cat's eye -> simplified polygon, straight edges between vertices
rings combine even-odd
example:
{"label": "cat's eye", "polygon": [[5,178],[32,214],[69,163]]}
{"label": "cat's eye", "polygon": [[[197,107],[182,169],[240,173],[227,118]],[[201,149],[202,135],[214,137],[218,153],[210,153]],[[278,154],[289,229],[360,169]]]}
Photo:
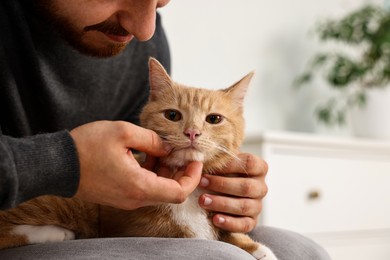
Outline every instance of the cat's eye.
{"label": "cat's eye", "polygon": [[166,110],[164,112],[165,119],[166,118],[172,121],[178,121],[182,119],[182,116],[180,112],[176,110],[170,109]]}
{"label": "cat's eye", "polygon": [[216,124],[220,123],[223,119],[223,116],[218,114],[211,114],[206,117],[206,121],[211,124]]}

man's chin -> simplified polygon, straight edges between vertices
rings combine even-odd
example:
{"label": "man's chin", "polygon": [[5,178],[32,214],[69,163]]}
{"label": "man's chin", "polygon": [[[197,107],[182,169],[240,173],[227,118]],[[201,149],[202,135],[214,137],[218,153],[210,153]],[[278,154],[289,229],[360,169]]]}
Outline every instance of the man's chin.
{"label": "man's chin", "polygon": [[67,18],[62,16],[61,10],[56,9],[55,5],[48,4],[48,1],[33,1],[35,9],[38,13],[39,17],[43,17],[46,23],[52,26],[69,44],[73,48],[81,53],[91,56],[100,57],[111,57],[121,53],[125,49],[128,42],[123,43],[119,42],[111,42],[103,36],[99,32],[95,31],[86,33],[80,28],[76,28]]}
{"label": "man's chin", "polygon": [[123,44],[118,43],[114,44],[108,44],[104,46],[96,46],[80,43],[70,42],[70,43],[75,49],[84,54],[91,56],[105,58],[114,56],[119,54],[124,51],[127,45],[127,43],[121,43]]}

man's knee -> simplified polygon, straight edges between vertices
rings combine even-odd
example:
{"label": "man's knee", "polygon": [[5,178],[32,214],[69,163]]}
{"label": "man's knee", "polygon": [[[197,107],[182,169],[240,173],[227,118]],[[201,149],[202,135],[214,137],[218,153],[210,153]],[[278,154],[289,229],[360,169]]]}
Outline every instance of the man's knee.
{"label": "man's knee", "polygon": [[331,259],[328,253],[318,244],[312,240],[297,233],[289,231],[276,228],[264,227],[258,227],[253,231],[249,234],[252,238],[269,247],[275,254],[280,260],[288,259],[289,260],[329,260]]}

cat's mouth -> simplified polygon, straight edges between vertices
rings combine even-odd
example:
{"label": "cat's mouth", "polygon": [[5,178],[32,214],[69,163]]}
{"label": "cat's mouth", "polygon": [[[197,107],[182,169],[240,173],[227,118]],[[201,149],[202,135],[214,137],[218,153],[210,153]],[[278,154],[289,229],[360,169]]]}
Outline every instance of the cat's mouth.
{"label": "cat's mouth", "polygon": [[191,145],[185,147],[181,147],[173,148],[172,152],[173,151],[175,152],[180,151],[194,151],[201,152],[197,147],[191,144]]}
{"label": "cat's mouth", "polygon": [[194,161],[199,161],[203,162],[205,160],[205,156],[204,153],[197,148],[193,146],[189,145],[191,146],[181,147],[177,147],[173,149],[172,150],[168,156],[164,158],[164,160],[167,165],[180,167],[188,164],[189,162]]}
{"label": "cat's mouth", "polygon": [[197,143],[198,142],[193,142],[183,143],[180,145],[176,144],[173,142],[169,142],[169,141],[165,136],[160,134],[160,137],[172,147],[172,149],[168,156],[165,157],[164,160],[167,165],[175,166],[179,166],[179,167],[187,164],[192,161],[204,161],[205,157],[204,153]]}

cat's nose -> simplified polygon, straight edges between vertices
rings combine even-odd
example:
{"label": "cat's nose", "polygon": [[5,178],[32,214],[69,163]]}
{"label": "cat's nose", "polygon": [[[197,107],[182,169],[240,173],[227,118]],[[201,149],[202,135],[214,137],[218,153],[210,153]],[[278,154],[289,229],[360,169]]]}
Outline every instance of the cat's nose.
{"label": "cat's nose", "polygon": [[184,131],[184,135],[185,135],[192,141],[194,141],[197,137],[201,135],[201,132],[197,129],[187,129]]}

